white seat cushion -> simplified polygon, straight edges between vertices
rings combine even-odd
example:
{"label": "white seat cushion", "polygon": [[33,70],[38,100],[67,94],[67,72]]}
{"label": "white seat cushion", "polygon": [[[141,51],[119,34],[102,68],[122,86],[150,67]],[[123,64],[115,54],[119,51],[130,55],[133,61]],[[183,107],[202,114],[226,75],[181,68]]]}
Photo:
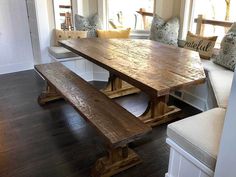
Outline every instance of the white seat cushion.
{"label": "white seat cushion", "polygon": [[226,110],[222,108],[217,108],[210,110],[188,118],[184,119],[168,125],[167,131],[167,135],[177,144],[190,154],[208,167],[214,171],[218,152],[219,148],[220,140],[223,127],[225,114]]}
{"label": "white seat cushion", "polygon": [[49,47],[49,48],[48,50],[51,55],[57,59],[61,59],[68,58],[78,57],[78,55],[70,51],[63,47]]}
{"label": "white seat cushion", "polygon": [[232,82],[233,81],[233,77],[234,73],[232,71],[228,70],[217,70],[208,73],[210,82],[214,93],[215,95],[216,100],[219,107],[226,108],[228,104],[228,100],[230,95]]}
{"label": "white seat cushion", "polygon": [[214,63],[210,60],[205,60],[203,59],[201,60],[204,68],[207,73],[217,70],[219,70],[223,71],[227,70],[227,69],[221,66]]}

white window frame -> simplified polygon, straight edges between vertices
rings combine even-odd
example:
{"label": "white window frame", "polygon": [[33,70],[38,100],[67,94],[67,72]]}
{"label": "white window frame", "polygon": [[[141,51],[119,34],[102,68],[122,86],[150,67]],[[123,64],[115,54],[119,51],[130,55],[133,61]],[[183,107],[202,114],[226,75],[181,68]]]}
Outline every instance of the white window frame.
{"label": "white window frame", "polygon": [[194,14],[193,16],[194,9],[194,5],[196,2],[196,0],[181,0],[180,17],[180,22],[181,26],[180,31],[180,35],[179,39],[182,40],[186,40],[187,32],[193,29],[190,29],[192,25],[193,22],[194,24]]}

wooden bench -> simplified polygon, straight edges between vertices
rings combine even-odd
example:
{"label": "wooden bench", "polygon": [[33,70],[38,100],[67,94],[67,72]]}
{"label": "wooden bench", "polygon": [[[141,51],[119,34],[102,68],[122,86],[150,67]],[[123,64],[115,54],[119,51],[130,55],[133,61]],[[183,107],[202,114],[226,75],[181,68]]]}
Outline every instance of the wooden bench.
{"label": "wooden bench", "polygon": [[98,159],[92,171],[92,177],[108,177],[113,175],[140,163],[141,161],[139,157],[135,152],[128,148],[127,144],[139,138],[145,134],[151,131],[151,128],[144,124],[137,118],[126,110],[110,99],[106,95],[92,87],[92,86],[77,75],[58,62],[53,63],[34,66],[36,70],[46,81],[47,85],[46,89],[39,97],[39,103],[44,104],[55,99],[63,98],[71,104],[85,120],[93,126],[103,137],[106,143],[108,150],[107,156]]}

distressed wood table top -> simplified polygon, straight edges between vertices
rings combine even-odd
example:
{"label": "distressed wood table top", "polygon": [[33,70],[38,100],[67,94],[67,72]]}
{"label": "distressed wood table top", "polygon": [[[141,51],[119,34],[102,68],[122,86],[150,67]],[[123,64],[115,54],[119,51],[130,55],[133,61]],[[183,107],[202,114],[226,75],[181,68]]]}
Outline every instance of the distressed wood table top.
{"label": "distressed wood table top", "polygon": [[96,64],[106,69],[119,77],[129,83],[151,95],[161,96],[169,94],[170,91],[180,89],[189,85],[204,83],[205,79],[205,73],[198,53],[196,52],[181,48],[165,45],[154,41],[134,39],[109,39],[87,38],[85,39],[76,39],[61,41],[60,44],[66,48],[74,52]]}

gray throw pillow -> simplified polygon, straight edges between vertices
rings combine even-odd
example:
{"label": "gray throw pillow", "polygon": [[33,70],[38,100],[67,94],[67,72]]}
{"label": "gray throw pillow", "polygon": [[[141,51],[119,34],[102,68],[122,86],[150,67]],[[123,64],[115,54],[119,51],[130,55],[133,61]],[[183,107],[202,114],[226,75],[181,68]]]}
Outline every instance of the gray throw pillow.
{"label": "gray throw pillow", "polygon": [[233,71],[234,71],[236,62],[236,23],[234,23],[229,30],[222,40],[219,55],[215,56],[213,59],[214,63],[215,63]]}
{"label": "gray throw pillow", "polygon": [[150,35],[149,39],[152,40],[167,44],[171,45],[178,46],[179,27],[179,19],[176,17],[171,19],[166,22],[160,17],[157,15],[156,14],[153,18],[152,24],[151,26]]}
{"label": "gray throw pillow", "polygon": [[96,30],[98,29],[102,29],[102,26],[98,16],[98,14],[93,15],[88,17],[84,17],[77,14],[75,14],[75,26],[76,30],[83,31],[88,31],[88,32],[87,36],[90,37],[97,37],[97,35]]}
{"label": "gray throw pillow", "polygon": [[231,32],[236,33],[236,23],[235,21],[228,31],[228,33]]}

